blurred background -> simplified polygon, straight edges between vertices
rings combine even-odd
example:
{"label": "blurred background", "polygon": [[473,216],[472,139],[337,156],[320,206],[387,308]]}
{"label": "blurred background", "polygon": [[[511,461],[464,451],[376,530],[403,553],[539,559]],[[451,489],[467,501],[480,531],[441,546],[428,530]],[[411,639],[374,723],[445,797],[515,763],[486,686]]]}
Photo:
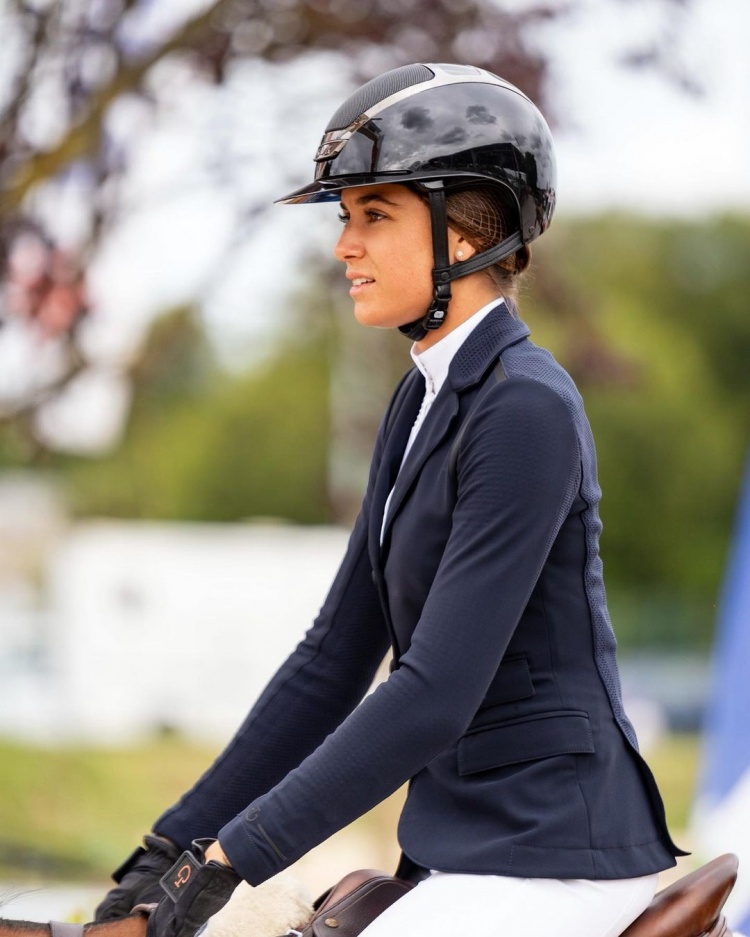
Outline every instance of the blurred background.
{"label": "blurred background", "polygon": [[[394,383],[410,363],[403,337],[358,328],[331,248],[338,233],[335,208],[273,206],[273,199],[312,179],[314,150],[333,110],[355,87],[383,70],[413,61],[461,61],[494,70],[527,91],[547,115],[559,144],[559,212],[534,254],[533,274],[519,305],[536,341],[552,349],[584,394],[598,447],[604,528],[602,548],[626,691],[644,746],[662,785],[678,842],[687,843],[714,637],[750,435],[750,120],[749,5],[737,0],[0,0],[0,872],[11,893],[41,882],[44,889],[12,906],[15,916],[87,915],[107,875],[220,748],[272,672],[310,624],[334,572],[363,490],[375,430]],[[398,796],[302,862],[314,890],[356,866],[393,867]],[[60,892],[49,882],[95,883]]]}

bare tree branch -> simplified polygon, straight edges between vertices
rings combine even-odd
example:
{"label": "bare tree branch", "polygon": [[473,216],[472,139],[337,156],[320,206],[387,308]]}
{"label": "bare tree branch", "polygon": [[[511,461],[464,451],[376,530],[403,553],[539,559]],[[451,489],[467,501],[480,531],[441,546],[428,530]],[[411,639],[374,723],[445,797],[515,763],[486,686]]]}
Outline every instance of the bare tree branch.
{"label": "bare tree branch", "polygon": [[137,88],[153,64],[175,50],[189,48],[205,35],[210,26],[212,18],[223,6],[228,6],[231,0],[219,0],[209,10],[187,23],[163,45],[153,50],[137,63],[123,65],[109,85],[94,96],[84,118],[69,130],[56,147],[49,151],[35,154],[13,173],[0,196],[0,216],[8,215],[19,209],[25,196],[35,183],[56,173],[71,161],[93,153],[101,142],[102,126],[104,113],[113,100],[122,94]]}

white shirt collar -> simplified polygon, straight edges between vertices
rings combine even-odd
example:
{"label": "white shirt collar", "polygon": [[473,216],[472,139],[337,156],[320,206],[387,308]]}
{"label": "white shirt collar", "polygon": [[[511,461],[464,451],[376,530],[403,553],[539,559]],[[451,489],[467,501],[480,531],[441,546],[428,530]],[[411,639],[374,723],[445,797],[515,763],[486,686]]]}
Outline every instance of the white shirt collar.
{"label": "white shirt collar", "polygon": [[503,301],[502,297],[497,297],[481,308],[460,325],[450,332],[433,345],[421,353],[416,352],[416,343],[412,346],[410,354],[415,364],[425,378],[426,386],[426,392],[436,396],[446,379],[452,359],[469,335],[498,303]]}

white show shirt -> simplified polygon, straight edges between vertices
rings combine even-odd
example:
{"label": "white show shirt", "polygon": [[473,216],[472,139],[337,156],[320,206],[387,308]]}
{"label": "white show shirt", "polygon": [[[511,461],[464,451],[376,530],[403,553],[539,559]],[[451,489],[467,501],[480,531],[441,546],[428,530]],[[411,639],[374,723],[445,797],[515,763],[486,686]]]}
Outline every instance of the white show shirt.
{"label": "white show shirt", "polygon": [[[451,362],[455,354],[471,333],[485,317],[503,299],[499,296],[481,308],[464,322],[420,354],[416,350],[416,343],[412,346],[410,354],[415,364],[425,379],[425,392],[420,409],[413,425],[402,459],[402,467],[436,397],[446,380]],[[393,493],[392,489],[385,504],[380,539],[382,546],[385,525],[391,500]]]}

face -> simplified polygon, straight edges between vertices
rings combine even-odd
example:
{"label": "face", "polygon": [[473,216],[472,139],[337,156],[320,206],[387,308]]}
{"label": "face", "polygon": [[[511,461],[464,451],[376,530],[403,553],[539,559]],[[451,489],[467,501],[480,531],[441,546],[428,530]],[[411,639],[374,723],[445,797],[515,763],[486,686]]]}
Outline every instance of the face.
{"label": "face", "polygon": [[432,276],[433,260],[430,215],[428,205],[407,187],[397,184],[354,187],[342,192],[341,217],[344,227],[334,251],[336,258],[346,264],[346,276],[350,281],[355,317],[363,325],[390,328],[409,323],[425,314],[432,300]]}

